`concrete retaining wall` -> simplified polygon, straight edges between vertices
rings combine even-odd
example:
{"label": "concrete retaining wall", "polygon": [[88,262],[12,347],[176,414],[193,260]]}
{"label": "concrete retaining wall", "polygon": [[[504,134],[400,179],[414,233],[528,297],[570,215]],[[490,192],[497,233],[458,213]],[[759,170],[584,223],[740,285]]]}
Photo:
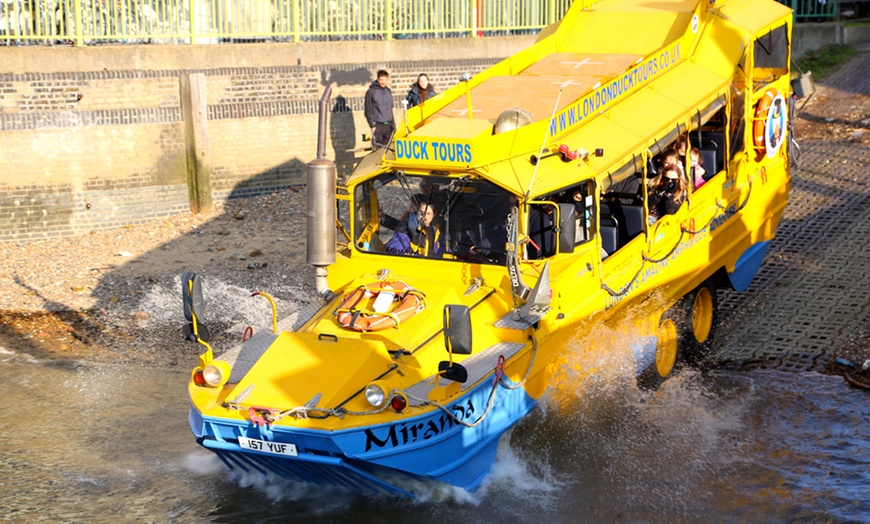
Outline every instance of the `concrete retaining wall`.
{"label": "concrete retaining wall", "polygon": [[845,26],[842,22],[825,22],[827,23],[797,24],[794,28],[794,45],[792,51],[794,59],[801,57],[810,51],[833,45],[840,45],[859,46],[870,43],[870,24]]}

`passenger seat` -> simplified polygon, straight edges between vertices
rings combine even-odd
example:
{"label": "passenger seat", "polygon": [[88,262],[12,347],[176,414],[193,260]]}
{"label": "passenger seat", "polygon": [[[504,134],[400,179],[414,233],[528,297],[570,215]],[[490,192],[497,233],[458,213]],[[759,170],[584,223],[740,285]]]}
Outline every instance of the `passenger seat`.
{"label": "passenger seat", "polygon": [[705,170],[704,179],[706,181],[710,180],[718,171],[717,167],[718,153],[717,149],[701,149],[700,153],[703,160],[703,166]]}

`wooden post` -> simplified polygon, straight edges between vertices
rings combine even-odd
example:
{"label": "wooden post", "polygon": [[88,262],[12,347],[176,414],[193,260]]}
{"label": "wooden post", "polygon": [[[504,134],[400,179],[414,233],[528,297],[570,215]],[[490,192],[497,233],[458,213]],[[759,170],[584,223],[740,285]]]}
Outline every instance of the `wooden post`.
{"label": "wooden post", "polygon": [[208,119],[205,80],[205,73],[183,73],[180,78],[180,92],[186,156],[187,184],[191,211],[195,213],[210,211],[212,206],[208,138]]}

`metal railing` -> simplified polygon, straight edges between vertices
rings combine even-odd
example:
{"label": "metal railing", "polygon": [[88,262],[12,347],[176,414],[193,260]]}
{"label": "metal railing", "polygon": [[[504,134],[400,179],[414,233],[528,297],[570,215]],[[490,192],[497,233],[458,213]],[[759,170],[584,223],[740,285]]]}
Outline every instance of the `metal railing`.
{"label": "metal railing", "polygon": [[794,12],[795,20],[799,22],[802,21],[818,21],[835,19],[839,12],[839,0],[776,0],[791,8]]}
{"label": "metal railing", "polygon": [[543,27],[560,19],[573,0],[68,0],[0,0],[0,45],[57,44],[91,45],[101,43],[191,43],[198,44],[247,41],[311,41],[428,38],[536,33]]}
{"label": "metal railing", "polygon": [[[536,33],[543,27],[560,19],[574,0],[0,0],[0,45],[57,44],[91,45],[101,43],[192,43],[196,44],[249,41],[313,41],[456,37]],[[778,0],[793,9],[798,22],[832,19],[838,16],[839,0]]]}

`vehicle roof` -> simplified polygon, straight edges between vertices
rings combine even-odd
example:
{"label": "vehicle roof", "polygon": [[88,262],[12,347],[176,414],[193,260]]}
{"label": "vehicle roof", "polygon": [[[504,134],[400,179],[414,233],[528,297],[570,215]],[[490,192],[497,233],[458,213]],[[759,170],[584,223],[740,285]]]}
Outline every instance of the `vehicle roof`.
{"label": "vehicle roof", "polygon": [[[774,23],[790,23],[791,10],[773,0],[609,0],[595,2],[577,0],[555,30],[534,45],[415,108],[407,110],[408,129],[401,126],[396,135],[396,154],[384,158],[398,168],[474,170],[517,194],[541,195],[566,186],[566,181],[595,175],[605,176],[642,144],[653,140],[689,110],[700,107],[727,91],[733,71],[754,33]],[[588,162],[564,163],[552,159],[533,167],[528,157],[541,151],[542,143],[551,148],[565,143],[571,150],[604,151],[601,157],[590,154]],[[493,134],[493,127],[500,114],[511,107],[531,112],[533,122],[508,132]]]}

